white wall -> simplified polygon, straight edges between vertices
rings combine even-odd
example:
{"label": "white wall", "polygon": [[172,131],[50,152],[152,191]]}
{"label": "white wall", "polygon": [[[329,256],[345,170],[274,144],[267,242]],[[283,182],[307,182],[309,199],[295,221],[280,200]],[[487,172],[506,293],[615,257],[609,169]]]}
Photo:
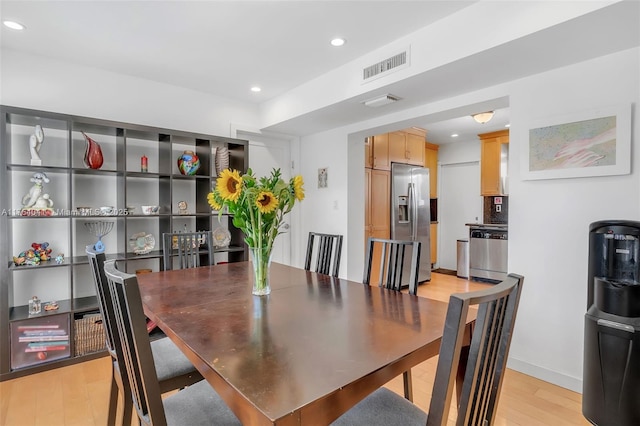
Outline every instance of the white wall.
{"label": "white wall", "polygon": [[[552,375],[554,382],[581,391],[583,347],[583,320],[586,309],[587,283],[588,229],[590,222],[606,219],[639,219],[639,161],[638,138],[640,127],[640,82],[639,49],[634,49],[528,78],[513,83],[511,93],[509,233],[509,270],[525,275],[521,305],[511,351],[512,366],[544,379]],[[527,146],[529,123],[544,117],[552,117],[619,103],[634,104],[631,157],[632,175],[534,181],[521,181],[521,158]]]}
{"label": "white wall", "polygon": [[[329,212],[332,200],[347,197],[342,186],[330,187],[330,193],[308,192],[302,220],[306,229],[326,226],[347,229],[347,250],[342,261],[348,264],[347,278],[360,281],[363,261],[363,178],[359,178],[363,165],[363,152],[360,145],[362,135],[371,134],[396,122],[409,123],[412,117],[422,120],[426,116],[482,100],[509,96],[511,115],[510,143],[509,270],[526,276],[509,363],[510,367],[576,391],[581,392],[582,368],[583,316],[586,311],[587,245],[589,223],[603,219],[640,219],[639,154],[636,141],[639,133],[640,113],[637,106],[640,101],[640,49],[636,48],[476,92],[466,94],[397,114],[302,138],[301,157],[305,159],[305,173],[315,174],[317,167],[329,167],[330,172],[347,178],[349,209]],[[632,175],[539,181],[522,181],[520,175],[520,156],[528,138],[529,123],[545,116],[551,117],[618,103],[634,103],[632,141]],[[444,150],[439,161],[451,161],[448,151]],[[463,158],[459,152],[450,157]],[[476,152],[468,158],[478,158]]]}
{"label": "white wall", "polygon": [[[347,235],[348,223],[346,219],[348,210],[348,176],[347,137],[344,131],[337,129],[309,136],[302,139],[300,145],[300,168],[305,184],[305,199],[299,206],[302,219],[301,224],[302,237],[306,238],[309,232],[316,232]],[[328,176],[328,188],[318,188],[317,177],[319,168],[327,168]],[[340,277],[347,277],[347,245],[346,240],[343,244],[343,251],[340,270]],[[362,164],[361,171],[364,176],[364,138],[362,148]],[[365,210],[362,210],[362,218]]]}
{"label": "white wall", "polygon": [[171,129],[229,137],[232,123],[244,123],[257,125],[257,107],[166,84],[92,68],[77,66],[69,63],[3,49],[0,53],[1,60],[0,103],[6,105],[96,118]]}
{"label": "white wall", "polygon": [[464,141],[458,141],[440,145],[438,152],[438,164],[453,164],[480,161],[480,142],[478,138],[474,140]]}

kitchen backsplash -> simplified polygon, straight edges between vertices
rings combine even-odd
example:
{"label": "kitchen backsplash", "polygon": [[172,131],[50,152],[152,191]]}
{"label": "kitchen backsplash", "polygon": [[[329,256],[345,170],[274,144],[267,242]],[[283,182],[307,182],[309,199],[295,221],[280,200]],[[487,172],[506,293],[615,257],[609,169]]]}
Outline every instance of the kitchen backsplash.
{"label": "kitchen backsplash", "polygon": [[483,216],[483,223],[488,224],[508,224],[508,196],[484,196]]}

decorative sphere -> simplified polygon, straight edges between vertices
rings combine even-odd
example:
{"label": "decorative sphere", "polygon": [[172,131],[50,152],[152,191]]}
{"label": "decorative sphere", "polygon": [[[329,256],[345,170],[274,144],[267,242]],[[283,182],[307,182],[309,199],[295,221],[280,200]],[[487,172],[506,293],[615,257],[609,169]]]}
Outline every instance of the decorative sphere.
{"label": "decorative sphere", "polygon": [[184,151],[178,158],[177,162],[178,168],[181,174],[186,175],[195,175],[197,171],[200,167],[200,162],[198,156],[192,151]]}

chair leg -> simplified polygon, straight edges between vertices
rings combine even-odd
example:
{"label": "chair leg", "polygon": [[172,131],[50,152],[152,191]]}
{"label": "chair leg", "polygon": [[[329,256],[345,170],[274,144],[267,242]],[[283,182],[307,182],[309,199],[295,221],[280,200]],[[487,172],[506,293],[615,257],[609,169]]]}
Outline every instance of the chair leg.
{"label": "chair leg", "polygon": [[115,376],[116,372],[114,371],[112,366],[112,377],[110,389],[109,403],[108,412],[108,425],[115,425],[116,421],[119,391]]}
{"label": "chair leg", "polygon": [[403,373],[404,393],[405,398],[410,401],[413,402],[412,381],[412,379],[411,370],[409,370]]}
{"label": "chair leg", "polygon": [[[133,404],[130,385],[126,379],[123,379],[121,370],[115,361],[113,363],[113,376],[118,386],[118,388],[122,397],[122,421],[120,424],[123,426],[130,426],[133,413]],[[110,416],[108,425],[115,425],[115,419],[112,423]],[[116,399],[117,401],[117,394]]]}
{"label": "chair leg", "polygon": [[133,413],[133,404],[130,386],[126,383],[127,384],[123,384],[123,407],[122,426],[130,426]]}

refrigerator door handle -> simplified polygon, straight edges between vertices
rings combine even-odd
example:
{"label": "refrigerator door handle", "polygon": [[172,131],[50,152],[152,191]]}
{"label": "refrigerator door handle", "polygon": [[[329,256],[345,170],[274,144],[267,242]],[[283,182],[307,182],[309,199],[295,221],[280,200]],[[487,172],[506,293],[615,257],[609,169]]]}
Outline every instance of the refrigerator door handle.
{"label": "refrigerator door handle", "polygon": [[410,224],[411,240],[417,240],[417,200],[415,196],[415,183],[408,183],[408,190],[409,198],[408,202],[409,208],[409,216]]}

